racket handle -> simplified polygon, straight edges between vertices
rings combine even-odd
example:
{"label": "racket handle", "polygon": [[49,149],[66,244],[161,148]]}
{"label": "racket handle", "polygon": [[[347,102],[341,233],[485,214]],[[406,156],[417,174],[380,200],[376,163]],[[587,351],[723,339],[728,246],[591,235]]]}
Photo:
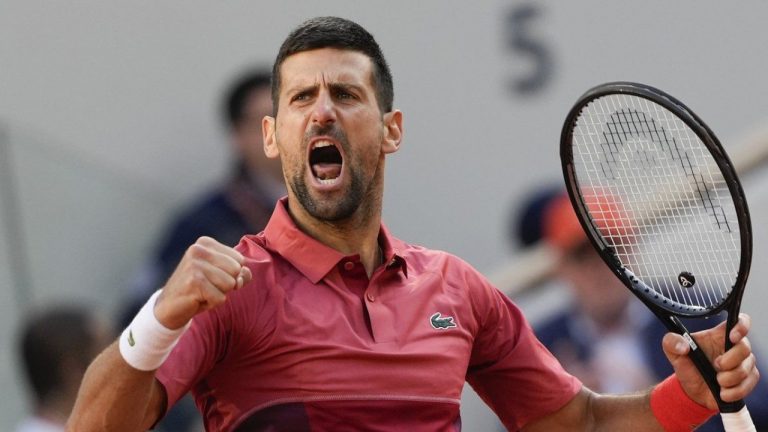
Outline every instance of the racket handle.
{"label": "racket handle", "polygon": [[756,432],[756,429],[746,406],[744,406],[740,411],[731,413],[721,413],[721,416],[724,428],[726,432]]}
{"label": "racket handle", "polygon": [[716,378],[716,371],[695,339],[687,330],[681,321],[675,316],[669,316],[669,322],[665,322],[670,330],[682,335],[688,342],[690,347],[689,356],[699,371],[701,375],[711,392],[717,403],[720,413],[736,413],[744,410],[745,404],[743,400],[739,400],[731,402],[725,402],[720,397],[721,388]]}

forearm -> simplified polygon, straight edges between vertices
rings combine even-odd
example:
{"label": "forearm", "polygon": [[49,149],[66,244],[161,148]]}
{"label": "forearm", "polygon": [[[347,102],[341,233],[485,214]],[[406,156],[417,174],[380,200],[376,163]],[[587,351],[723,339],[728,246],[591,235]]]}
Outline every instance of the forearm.
{"label": "forearm", "polygon": [[644,431],[651,432],[664,430],[655,417],[650,405],[650,391],[628,395],[599,395],[593,392],[590,396],[590,409],[587,411],[591,413],[590,425],[587,430],[596,431]]}
{"label": "forearm", "polygon": [[117,342],[113,343],[92,362],[83,379],[74,408],[67,425],[67,431],[135,431],[146,430],[151,427],[158,417],[165,403],[162,389],[155,379],[153,371],[140,371],[127,364],[120,354]]}
{"label": "forearm", "polygon": [[662,427],[656,420],[651,409],[649,392],[629,395],[599,395],[584,387],[580,392],[568,403],[558,411],[541,419],[535,421],[523,428],[526,432],[577,431],[663,431]]}
{"label": "forearm", "polygon": [[629,395],[599,395],[583,387],[575,397],[559,410],[533,422],[525,427],[524,431],[617,431],[638,431],[651,432],[668,430],[675,431],[690,431],[707,420],[716,412],[699,404],[688,397],[676,377],[672,376],[656,386],[653,390]]}

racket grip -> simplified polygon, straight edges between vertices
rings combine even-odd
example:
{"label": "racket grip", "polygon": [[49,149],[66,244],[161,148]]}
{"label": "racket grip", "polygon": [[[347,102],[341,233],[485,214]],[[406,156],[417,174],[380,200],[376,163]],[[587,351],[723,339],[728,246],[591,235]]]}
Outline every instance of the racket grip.
{"label": "racket grip", "polygon": [[726,432],[756,432],[756,429],[746,406],[737,412],[729,413],[721,413],[721,416],[724,428]]}

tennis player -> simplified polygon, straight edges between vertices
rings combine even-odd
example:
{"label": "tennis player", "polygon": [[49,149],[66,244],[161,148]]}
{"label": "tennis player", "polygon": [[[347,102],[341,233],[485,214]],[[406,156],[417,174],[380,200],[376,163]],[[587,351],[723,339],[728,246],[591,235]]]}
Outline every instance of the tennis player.
{"label": "tennis player", "polygon": [[[381,222],[385,160],[400,148],[404,115],[393,107],[392,77],[377,43],[365,29],[343,18],[324,17],[307,20],[291,33],[280,48],[273,69],[274,116],[262,120],[266,155],[280,158],[289,196],[279,201],[265,231],[244,237],[236,248],[229,248],[210,238],[200,238],[188,251],[166,284],[147,303],[117,341],[95,360],[85,376],[69,426],[69,431],[129,431],[149,429],[183,394],[191,391],[210,431],[458,431],[461,427],[459,404],[464,381],[468,381],[510,430],[689,430],[715,413],[716,403],[686,355],[688,345],[677,335],[667,335],[662,343],[676,373],[650,391],[626,396],[597,395],[567,373],[535,337],[520,310],[469,265],[454,256],[407,243],[393,236]],[[745,315],[729,336],[736,346],[723,354],[724,331],[721,327],[696,335],[718,368],[723,400],[737,400],[747,395],[759,379],[747,336],[751,321]]]}

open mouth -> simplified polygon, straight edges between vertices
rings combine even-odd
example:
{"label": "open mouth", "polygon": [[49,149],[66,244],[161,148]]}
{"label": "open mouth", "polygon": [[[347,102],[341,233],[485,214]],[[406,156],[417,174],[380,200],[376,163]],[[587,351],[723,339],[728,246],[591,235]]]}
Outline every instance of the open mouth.
{"label": "open mouth", "polygon": [[309,155],[309,161],[312,172],[314,176],[321,184],[330,185],[334,183],[341,175],[343,160],[341,153],[334,143],[324,140],[319,140],[314,143]]}

